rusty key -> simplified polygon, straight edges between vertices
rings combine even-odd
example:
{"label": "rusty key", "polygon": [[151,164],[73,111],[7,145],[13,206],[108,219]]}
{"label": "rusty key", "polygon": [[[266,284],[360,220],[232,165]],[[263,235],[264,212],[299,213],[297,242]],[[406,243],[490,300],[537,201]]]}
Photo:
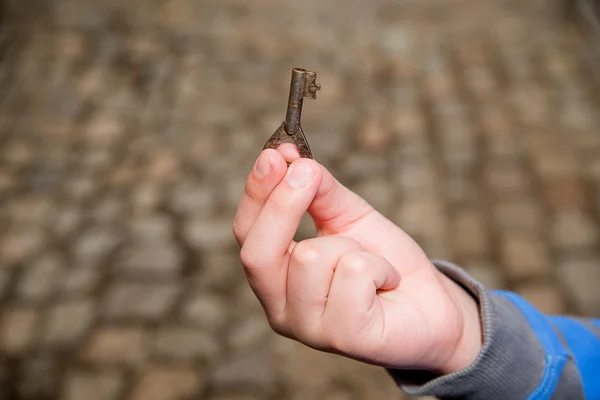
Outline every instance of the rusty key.
{"label": "rusty key", "polygon": [[266,143],[262,150],[269,148],[275,149],[288,139],[291,139],[298,149],[302,158],[313,158],[310,148],[303,131],[301,127],[301,115],[304,97],[316,99],[317,91],[321,89],[321,85],[316,84],[316,73],[300,68],[293,68],[292,74],[288,105],[287,108],[286,119],[276,131],[272,135]]}

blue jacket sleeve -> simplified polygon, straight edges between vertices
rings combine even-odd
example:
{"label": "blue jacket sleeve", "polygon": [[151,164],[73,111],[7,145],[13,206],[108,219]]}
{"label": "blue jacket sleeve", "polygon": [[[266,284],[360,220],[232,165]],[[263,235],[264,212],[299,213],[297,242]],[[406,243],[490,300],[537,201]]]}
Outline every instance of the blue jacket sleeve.
{"label": "blue jacket sleeve", "polygon": [[462,269],[448,262],[436,261],[435,265],[443,273],[466,289],[479,303],[484,342],[478,358],[467,368],[450,375],[436,376],[424,371],[387,370],[402,390],[412,396],[434,396],[442,399],[487,400],[600,400],[600,320],[544,315],[523,298],[512,292],[489,290],[470,276]]}

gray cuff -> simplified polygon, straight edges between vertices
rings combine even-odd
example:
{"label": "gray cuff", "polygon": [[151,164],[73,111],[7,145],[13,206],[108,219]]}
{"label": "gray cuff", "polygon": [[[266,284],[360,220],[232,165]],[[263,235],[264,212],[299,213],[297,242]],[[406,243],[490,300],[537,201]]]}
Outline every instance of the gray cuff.
{"label": "gray cuff", "polygon": [[542,377],[545,366],[545,352],[539,340],[529,325],[525,317],[513,303],[501,296],[493,294],[459,267],[445,261],[434,261],[434,265],[443,273],[470,292],[479,304],[484,340],[482,349],[476,360],[467,368],[449,375],[437,376],[425,371],[412,371],[388,369],[389,373],[402,390],[413,396],[435,396],[441,398],[458,398],[471,400],[512,399],[525,399],[536,388]]}

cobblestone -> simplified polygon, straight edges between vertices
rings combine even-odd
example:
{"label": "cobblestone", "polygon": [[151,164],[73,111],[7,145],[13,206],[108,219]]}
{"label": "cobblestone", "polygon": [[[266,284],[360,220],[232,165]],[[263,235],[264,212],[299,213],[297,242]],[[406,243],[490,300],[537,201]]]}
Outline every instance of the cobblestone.
{"label": "cobblestone", "polygon": [[155,284],[129,283],[124,282],[115,284],[107,291],[104,306],[104,312],[107,317],[116,319],[131,318],[137,318],[145,320],[157,321],[164,317],[169,310],[174,304],[177,299],[179,290],[176,284]]}
{"label": "cobblestone", "polygon": [[99,328],[90,339],[87,345],[82,349],[80,358],[92,364],[118,364],[135,365],[140,363],[146,359],[146,350],[149,339],[147,331],[139,327],[110,327]]}
{"label": "cobblestone", "polygon": [[[297,66],[317,70],[322,88],[316,101],[307,101],[302,124],[316,159],[417,240],[432,258],[447,258],[460,264],[490,288],[515,290],[546,312],[598,315],[597,291],[600,235],[600,152],[598,99],[582,66],[584,46],[571,29],[541,10],[552,0],[534,2],[457,0],[397,4],[389,0],[356,3],[308,0],[299,9],[287,0],[224,1],[195,4],[192,0],[152,1],[55,0],[47,3],[48,10],[25,15],[37,34],[25,30],[2,61],[3,87],[0,117],[0,215],[0,370],[21,400],[117,399],[378,399],[404,398],[383,370],[314,351],[276,335],[268,325],[263,310],[245,280],[230,224],[248,173],[263,144],[284,118],[290,67]],[[297,238],[314,236],[314,225],[304,216]]]}
{"label": "cobblestone", "polygon": [[64,259],[57,254],[46,254],[35,260],[21,279],[18,289],[19,296],[25,299],[33,301],[43,301],[48,299],[58,287],[58,280],[65,265]]}
{"label": "cobblestone", "polygon": [[0,347],[3,352],[12,355],[18,355],[26,352],[33,341],[35,337],[35,331],[39,318],[39,314],[32,308],[14,307],[5,311],[0,321]]}
{"label": "cobblestone", "polygon": [[600,294],[596,289],[600,271],[596,258],[588,256],[589,257],[580,257],[566,258],[560,261],[558,272],[561,280],[577,304],[579,309],[578,311],[591,316],[600,317]]}
{"label": "cobblestone", "polygon": [[57,304],[50,309],[47,318],[47,322],[43,330],[45,342],[52,345],[71,345],[81,339],[86,332],[90,327],[95,317],[95,307],[91,300],[63,302]]}
{"label": "cobblestone", "polygon": [[194,398],[204,387],[203,374],[191,366],[183,365],[153,365],[146,368],[143,372],[131,396],[132,400],[175,400],[183,398]]}
{"label": "cobblestone", "polygon": [[206,362],[215,358],[219,353],[221,349],[219,343],[207,332],[203,330],[175,326],[176,327],[161,328],[156,335],[154,343],[154,352],[159,356],[172,359],[191,361],[202,361]]}
{"label": "cobblestone", "polygon": [[138,245],[125,251],[122,255],[117,267],[121,271],[125,274],[145,278],[171,279],[176,277],[181,271],[183,259],[183,253],[176,245],[167,240],[156,243],[151,242],[145,245]]}
{"label": "cobblestone", "polygon": [[66,379],[66,385],[62,399],[69,400],[78,400],[83,398],[93,400],[115,400],[119,398],[121,390],[123,390],[124,384],[123,378],[116,372],[103,372],[99,373],[81,372],[71,372]]}

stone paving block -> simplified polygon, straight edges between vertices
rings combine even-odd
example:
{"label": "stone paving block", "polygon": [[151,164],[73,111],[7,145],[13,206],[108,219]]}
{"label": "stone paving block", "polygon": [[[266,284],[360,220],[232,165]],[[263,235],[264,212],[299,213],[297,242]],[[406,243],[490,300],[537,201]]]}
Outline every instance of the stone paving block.
{"label": "stone paving block", "polygon": [[510,198],[519,197],[527,193],[532,184],[531,179],[528,177],[520,166],[514,163],[500,162],[488,164],[483,170],[483,178],[490,190],[492,196],[496,198]]}
{"label": "stone paving block", "polygon": [[554,315],[564,315],[566,312],[566,306],[564,301],[558,288],[553,285],[538,283],[530,283],[526,284],[518,285],[515,290],[516,293],[522,296],[530,302],[543,313]]}
{"label": "stone paving block", "polygon": [[592,248],[598,244],[599,236],[598,228],[592,219],[591,216],[580,210],[571,210],[573,211],[564,212],[556,215],[553,223],[551,232],[554,245],[561,250],[567,251],[571,250],[573,251],[584,250],[588,248]]}
{"label": "stone paving block", "polygon": [[274,386],[277,380],[277,369],[273,352],[263,348],[257,348],[252,350],[242,351],[220,361],[219,364],[212,369],[208,378],[208,383],[218,391],[222,389],[240,387],[252,387],[267,393],[272,392],[275,388]]}
{"label": "stone paving block", "polygon": [[23,358],[23,364],[18,371],[22,378],[20,382],[14,382],[18,388],[18,394],[24,398],[32,399],[45,398],[55,398],[59,397],[58,392],[62,383],[59,379],[59,360],[47,354],[36,354],[30,357]]}
{"label": "stone paving block", "polygon": [[560,213],[584,209],[587,205],[590,197],[583,183],[579,180],[571,178],[565,178],[561,179],[555,179],[544,183],[545,198],[548,203],[554,212],[561,214]]}
{"label": "stone paving block", "polygon": [[443,220],[444,211],[440,202],[432,198],[426,198],[424,199],[407,199],[400,204],[395,216],[395,221],[403,230],[412,235],[421,235],[436,234],[439,230]]}
{"label": "stone paving block", "polygon": [[113,319],[136,319],[152,321],[157,321],[162,319],[175,303],[179,295],[180,289],[177,284],[171,283],[159,283],[153,284],[149,283],[115,282],[106,290],[103,306],[103,314],[107,317]]}
{"label": "stone paving block", "polygon": [[559,261],[558,268],[558,272],[561,284],[568,290],[569,294],[578,308],[578,311],[587,316],[600,318],[600,291],[597,290],[600,279],[600,270],[596,256],[593,255],[589,256],[576,256],[565,258]]}
{"label": "stone paving block", "polygon": [[79,400],[83,399],[96,400],[115,400],[119,399],[124,388],[125,383],[123,378],[117,371],[96,372],[72,371],[66,376],[65,387],[61,399],[66,400]]}
{"label": "stone paving block", "polygon": [[102,277],[100,272],[94,269],[80,268],[64,269],[61,277],[61,281],[58,286],[59,290],[59,295],[65,297],[75,297],[88,295],[97,288]]}
{"label": "stone paving block", "polygon": [[222,299],[214,294],[198,292],[189,297],[182,306],[181,311],[182,318],[186,321],[204,328],[208,331],[216,333],[227,324],[230,311],[229,305]]}
{"label": "stone paving block", "polygon": [[380,178],[365,180],[356,186],[353,191],[367,201],[370,205],[383,214],[389,213],[394,201],[395,188],[390,183],[388,180]]}
{"label": "stone paving block", "polygon": [[[216,202],[215,195],[211,188],[205,185],[196,184],[192,182],[182,181],[181,183],[177,183],[174,189],[169,193],[170,197],[170,205],[173,210],[179,214],[186,215],[200,214],[208,216],[212,214],[216,206]],[[236,190],[235,196],[238,202],[241,195],[245,182],[245,177],[242,183],[241,190]]]}
{"label": "stone paving block", "polygon": [[507,268],[506,271],[509,277],[516,279],[521,279],[545,276],[551,271],[553,265],[547,248],[541,238],[533,235],[518,234],[506,234],[500,238],[500,254],[503,265]]}
{"label": "stone paving block", "polygon": [[199,268],[194,277],[195,285],[200,289],[211,289],[224,291],[236,286],[240,282],[245,279],[243,270],[238,252],[229,252],[218,251],[205,254],[200,263]]}
{"label": "stone paving block", "polygon": [[195,398],[201,391],[205,384],[205,378],[203,372],[191,366],[185,365],[169,365],[151,365],[143,370],[130,398],[132,400],[176,400],[184,398]]}
{"label": "stone paving block", "polygon": [[134,187],[130,195],[130,202],[132,210],[137,213],[150,212],[155,211],[163,199],[164,194],[160,186],[152,182],[142,182]]}
{"label": "stone paving block", "polygon": [[538,232],[544,228],[544,217],[539,202],[531,198],[525,198],[518,200],[514,200],[502,202],[495,202],[492,207],[492,214],[494,226],[501,231],[510,232],[514,231],[529,232]]}
{"label": "stone paving block", "polygon": [[486,228],[482,213],[474,209],[466,209],[452,213],[449,219],[449,228],[451,231],[450,240],[453,253],[453,256],[461,260],[465,259],[469,260],[485,258],[488,254],[490,250],[490,238]]}
{"label": "stone paving block", "polygon": [[172,279],[177,278],[183,266],[184,255],[181,249],[168,239],[167,240],[151,242],[147,244],[140,244],[130,248],[125,249],[121,255],[116,267],[119,273],[133,277],[144,278]]}
{"label": "stone paving block", "polygon": [[154,353],[158,356],[169,359],[207,362],[214,359],[221,351],[221,345],[209,332],[202,329],[173,326],[159,329],[154,339],[153,347]]}
{"label": "stone paving block", "polygon": [[461,265],[469,274],[488,288],[493,289],[506,289],[506,277],[500,267],[489,262],[468,262],[463,265]]}
{"label": "stone paving block", "polygon": [[230,248],[232,245],[236,244],[231,227],[231,221],[215,220],[208,220],[205,218],[194,218],[185,221],[183,236],[189,246],[200,251],[204,251]]}
{"label": "stone paving block", "polygon": [[62,238],[74,233],[80,224],[82,219],[82,211],[72,206],[59,210],[55,218],[53,229],[53,233],[57,238]]}
{"label": "stone paving block", "polygon": [[117,327],[105,326],[96,330],[80,353],[80,358],[92,364],[107,365],[113,364],[138,365],[146,359],[147,348],[149,344],[149,336],[148,331],[140,327],[132,326]]}
{"label": "stone paving block", "polygon": [[46,318],[47,319],[43,331],[43,339],[44,343],[52,345],[71,345],[77,342],[88,330],[91,326],[96,316],[96,307],[94,301],[90,299],[80,299],[66,302],[61,302],[51,307]]}
{"label": "stone paving block", "polygon": [[2,242],[0,244],[0,259],[9,264],[25,261],[28,257],[29,259],[42,249],[47,239],[43,231],[38,228],[21,226],[12,229],[1,238]]}
{"label": "stone paving block", "polygon": [[17,290],[18,296],[24,299],[34,301],[43,301],[48,299],[56,290],[59,284],[59,280],[63,273],[66,261],[59,253],[49,253],[42,255],[33,262],[31,266],[27,269],[21,277]]}
{"label": "stone paving block", "polygon": [[72,244],[72,249],[75,261],[78,265],[95,266],[104,259],[109,256],[121,241],[121,234],[111,227],[95,227],[87,230],[77,237],[76,241]]}
{"label": "stone paving block", "polygon": [[20,307],[12,307],[4,310],[0,322],[0,347],[5,354],[15,355],[19,355],[27,351],[35,339],[36,329],[39,319],[39,314],[35,309]]}

